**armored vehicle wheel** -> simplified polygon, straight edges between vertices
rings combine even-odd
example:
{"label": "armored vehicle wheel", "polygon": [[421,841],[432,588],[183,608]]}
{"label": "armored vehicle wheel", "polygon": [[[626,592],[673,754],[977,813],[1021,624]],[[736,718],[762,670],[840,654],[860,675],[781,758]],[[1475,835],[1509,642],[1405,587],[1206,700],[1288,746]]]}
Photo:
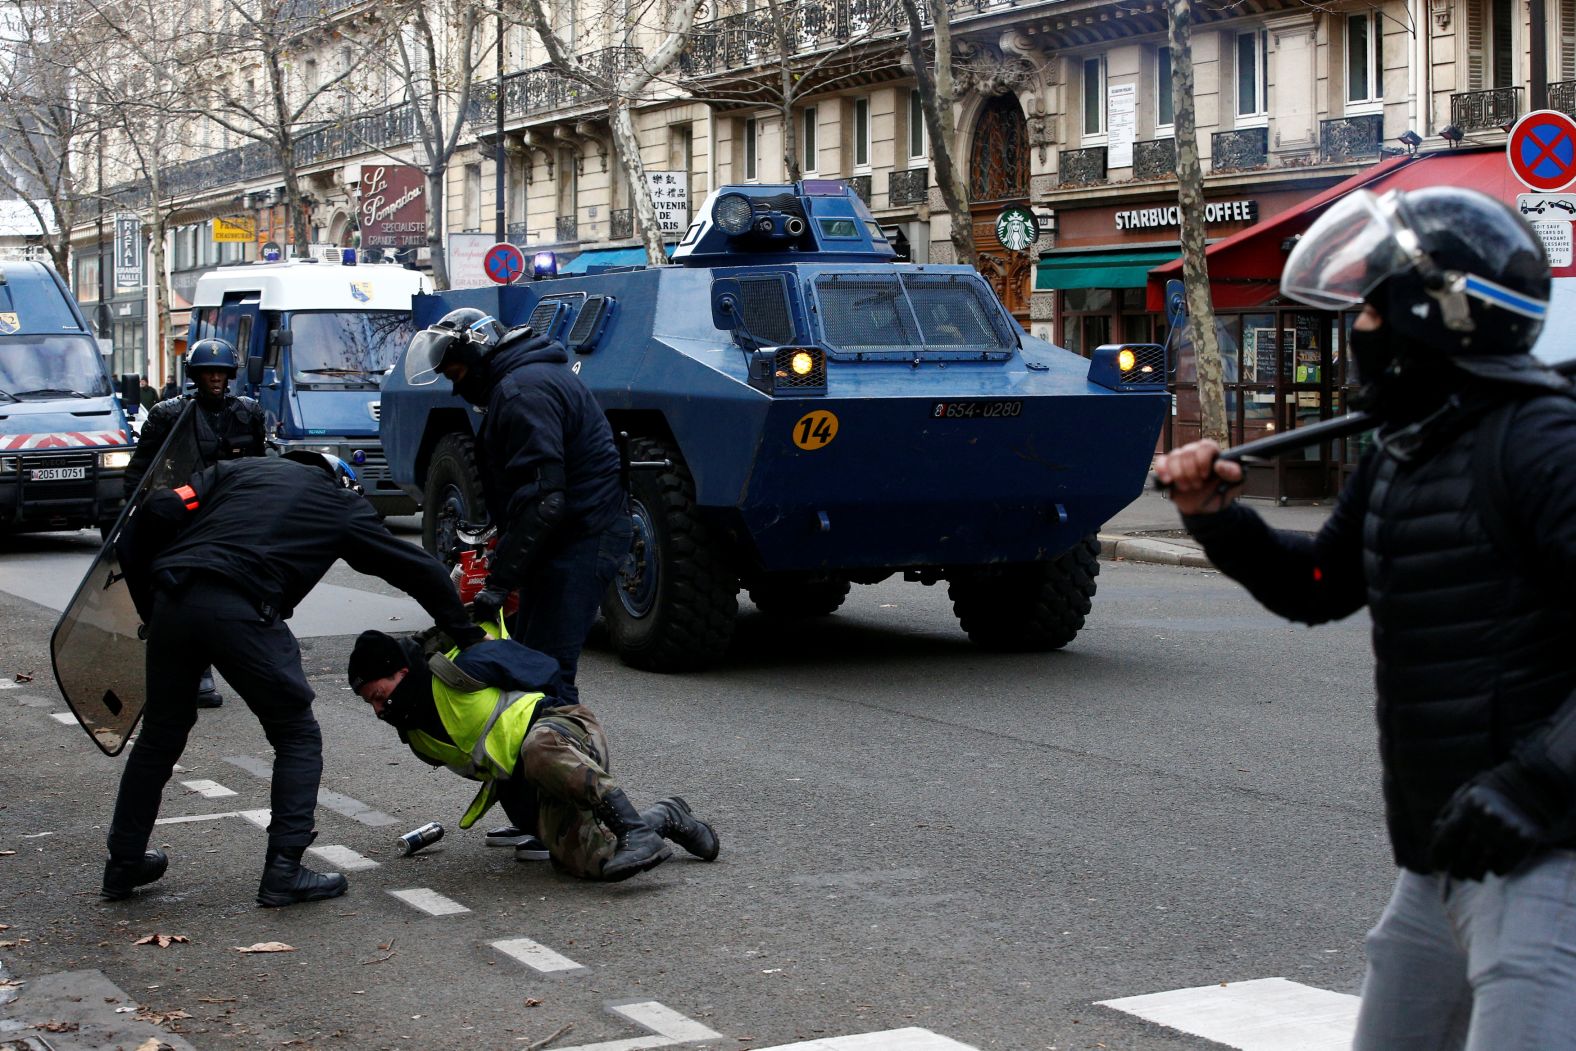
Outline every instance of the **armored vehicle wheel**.
{"label": "armored vehicle wheel", "polygon": [[1097,586],[1099,540],[1088,535],[1070,550],[1051,562],[999,567],[993,571],[959,576],[949,584],[949,596],[962,627],[976,645],[992,651],[1044,651],[1062,648],[1074,638],[1082,627]]}
{"label": "armored vehicle wheel", "polygon": [[749,586],[749,599],[762,613],[787,618],[808,618],[830,615],[841,606],[850,590],[850,581],[838,578],[813,578],[803,574],[767,574],[752,581]]}
{"label": "armored vehicle wheel", "polygon": [[639,461],[671,460],[671,469],[643,469],[631,473],[631,503],[634,532],[632,556],[611,586],[602,606],[611,639],[622,660],[630,666],[655,671],[678,671],[702,668],[727,652],[737,614],[737,578],[718,555],[717,547],[696,512],[694,482],[677,449],[664,442],[635,438],[630,444],[631,459]]}
{"label": "armored vehicle wheel", "polygon": [[422,521],[423,546],[447,566],[453,566],[458,557],[458,526],[461,521],[476,522],[483,517],[483,498],[479,473],[475,462],[473,440],[468,437],[451,434],[440,440],[435,450],[428,470],[424,494]]}

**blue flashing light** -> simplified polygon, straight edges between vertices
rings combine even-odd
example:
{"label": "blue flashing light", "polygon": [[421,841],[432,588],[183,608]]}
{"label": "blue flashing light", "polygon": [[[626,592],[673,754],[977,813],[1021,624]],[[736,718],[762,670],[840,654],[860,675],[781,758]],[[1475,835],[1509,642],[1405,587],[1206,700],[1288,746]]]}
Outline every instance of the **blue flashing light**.
{"label": "blue flashing light", "polygon": [[349,266],[353,266],[357,265],[357,253],[355,248],[351,247],[346,247],[341,249],[341,259],[342,265]]}
{"label": "blue flashing light", "polygon": [[360,466],[365,464],[367,458],[365,450],[357,449],[352,453],[351,460],[355,465]]}
{"label": "blue flashing light", "polygon": [[534,279],[556,276],[558,269],[558,261],[555,253],[548,251],[534,254],[532,266]]}

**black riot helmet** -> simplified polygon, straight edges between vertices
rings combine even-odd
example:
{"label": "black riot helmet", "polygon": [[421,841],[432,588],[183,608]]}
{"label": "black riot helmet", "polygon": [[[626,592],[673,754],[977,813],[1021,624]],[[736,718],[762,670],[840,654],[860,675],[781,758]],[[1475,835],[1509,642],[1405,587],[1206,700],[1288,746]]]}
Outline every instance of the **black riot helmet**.
{"label": "black riot helmet", "polygon": [[1456,187],[1434,187],[1379,196],[1363,189],[1349,193],[1304,233],[1287,261],[1280,287],[1287,297],[1322,309],[1345,310],[1367,303],[1381,315],[1384,325],[1377,333],[1353,333],[1353,348],[1365,399],[1372,403],[1383,399],[1383,388],[1447,383],[1451,368],[1490,379],[1514,379],[1518,373],[1541,373],[1544,368],[1530,353],[1547,313],[1551,284],[1548,260],[1538,236],[1510,207],[1480,192]]}
{"label": "black riot helmet", "polygon": [[405,361],[405,374],[408,382],[417,386],[432,384],[439,378],[443,367],[454,363],[463,364],[474,371],[498,347],[506,331],[496,318],[479,309],[467,307],[451,311],[430,327],[419,332],[413,338]]}

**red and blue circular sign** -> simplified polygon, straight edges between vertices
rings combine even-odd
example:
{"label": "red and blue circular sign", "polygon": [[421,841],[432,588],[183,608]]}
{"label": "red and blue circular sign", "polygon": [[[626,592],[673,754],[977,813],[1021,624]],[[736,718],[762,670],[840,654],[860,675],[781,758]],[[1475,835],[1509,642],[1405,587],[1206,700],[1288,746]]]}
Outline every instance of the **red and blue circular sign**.
{"label": "red and blue circular sign", "polygon": [[508,243],[498,243],[489,249],[484,258],[484,270],[489,279],[498,284],[509,284],[515,282],[525,271],[525,259],[522,251],[515,245]]}
{"label": "red and blue circular sign", "polygon": [[1529,112],[1517,121],[1510,133],[1507,143],[1507,154],[1511,169],[1524,184],[1537,192],[1551,192],[1561,190],[1576,181],[1576,121],[1562,112],[1547,110]]}

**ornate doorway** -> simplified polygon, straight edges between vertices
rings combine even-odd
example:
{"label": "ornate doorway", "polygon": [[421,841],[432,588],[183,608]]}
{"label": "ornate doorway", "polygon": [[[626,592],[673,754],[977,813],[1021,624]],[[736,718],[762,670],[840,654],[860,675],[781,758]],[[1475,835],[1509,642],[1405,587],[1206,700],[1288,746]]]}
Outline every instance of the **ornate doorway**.
{"label": "ornate doorway", "polygon": [[1029,301],[1035,256],[1030,252],[1012,252],[1002,246],[995,235],[995,218],[1009,204],[1027,204],[1029,195],[1029,152],[1026,119],[1015,95],[995,96],[986,103],[976,123],[970,154],[970,200],[979,269],[1017,320],[1027,329],[1029,317]]}

